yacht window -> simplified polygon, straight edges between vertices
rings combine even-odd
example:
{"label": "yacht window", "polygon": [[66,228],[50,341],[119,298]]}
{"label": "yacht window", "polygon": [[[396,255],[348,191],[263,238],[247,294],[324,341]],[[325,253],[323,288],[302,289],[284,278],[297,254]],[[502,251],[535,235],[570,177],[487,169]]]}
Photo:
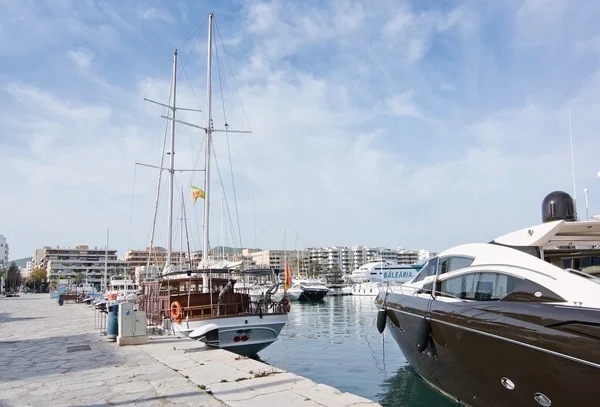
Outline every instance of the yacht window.
{"label": "yacht window", "polygon": [[440,275],[443,274],[470,266],[474,260],[473,258],[458,256],[455,256],[444,259],[440,264]]}
{"label": "yacht window", "polygon": [[417,282],[422,280],[426,277],[428,276],[435,275],[436,270],[435,266],[437,263],[437,258],[432,258],[434,259],[429,260],[412,282]]}
{"label": "yacht window", "polygon": [[428,264],[427,276],[431,276],[435,275],[437,271],[436,268],[438,261],[437,257],[430,260],[430,261]]}
{"label": "yacht window", "polygon": [[501,299],[513,291],[522,279],[512,276],[500,273],[492,272],[477,272],[451,278],[444,280],[439,283],[438,290],[441,294],[456,298],[479,301],[496,301]]}

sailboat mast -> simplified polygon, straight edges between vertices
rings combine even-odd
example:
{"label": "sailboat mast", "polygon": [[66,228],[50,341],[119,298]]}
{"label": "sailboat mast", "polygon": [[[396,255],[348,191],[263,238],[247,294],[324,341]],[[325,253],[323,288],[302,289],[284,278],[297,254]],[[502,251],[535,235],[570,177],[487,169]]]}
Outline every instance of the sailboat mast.
{"label": "sailboat mast", "polygon": [[[205,133],[205,178],[204,193],[205,191],[203,218],[204,218],[203,227],[203,247],[202,256],[205,264],[209,251],[209,220],[210,198],[210,170],[211,148],[212,119],[211,116],[212,109],[211,86],[212,48],[213,13],[209,13],[208,18],[208,30],[207,53],[207,76],[206,81],[207,103],[207,121]],[[208,291],[208,278],[205,272],[203,275],[203,290]]]}
{"label": "sailboat mast", "polygon": [[181,191],[181,208],[180,231],[180,250],[179,257],[180,269],[183,270],[185,265],[184,264],[184,228],[185,217],[184,214],[184,191],[182,186]]}
{"label": "sailboat mast", "polygon": [[104,280],[104,292],[107,293],[108,291],[108,281],[107,279],[108,275],[107,270],[108,272],[108,254],[109,234],[109,228],[107,228],[106,242],[105,253],[105,259]]}
{"label": "sailboat mast", "polygon": [[171,263],[173,236],[173,211],[174,189],[174,175],[175,135],[176,91],[177,53],[178,55],[177,48],[173,54],[172,90],[172,105],[171,109],[172,113],[171,128],[170,158],[169,179],[169,190],[168,213],[168,231],[167,254],[166,262],[165,266],[169,266]]}

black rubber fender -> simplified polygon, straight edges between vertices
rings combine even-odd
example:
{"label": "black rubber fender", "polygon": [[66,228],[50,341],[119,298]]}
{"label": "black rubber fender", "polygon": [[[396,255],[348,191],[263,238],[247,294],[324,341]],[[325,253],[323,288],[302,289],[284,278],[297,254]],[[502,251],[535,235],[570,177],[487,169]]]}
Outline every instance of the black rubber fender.
{"label": "black rubber fender", "polygon": [[380,309],[377,314],[377,320],[376,322],[379,333],[382,334],[385,329],[387,318],[387,314],[386,310],[382,309]]}
{"label": "black rubber fender", "polygon": [[417,330],[417,336],[416,334],[417,342],[417,349],[421,354],[428,346],[431,334],[431,326],[429,321],[425,317],[418,323]]}

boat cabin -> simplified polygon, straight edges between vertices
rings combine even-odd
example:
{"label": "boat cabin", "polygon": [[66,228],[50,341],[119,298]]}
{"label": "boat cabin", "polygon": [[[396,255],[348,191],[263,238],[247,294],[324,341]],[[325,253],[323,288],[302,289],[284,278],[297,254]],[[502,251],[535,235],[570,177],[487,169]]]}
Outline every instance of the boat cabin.
{"label": "boat cabin", "polygon": [[[166,318],[171,318],[177,322],[210,318],[218,316],[237,316],[250,314],[276,312],[283,312],[282,304],[270,304],[263,302],[252,302],[249,294],[245,291],[240,292],[235,289],[237,282],[230,270],[212,270],[194,270],[190,272],[177,271],[165,276],[160,280],[142,282],[142,298],[140,308],[146,312],[149,322],[153,325],[162,325],[162,321]],[[203,285],[208,281],[208,288]]]}

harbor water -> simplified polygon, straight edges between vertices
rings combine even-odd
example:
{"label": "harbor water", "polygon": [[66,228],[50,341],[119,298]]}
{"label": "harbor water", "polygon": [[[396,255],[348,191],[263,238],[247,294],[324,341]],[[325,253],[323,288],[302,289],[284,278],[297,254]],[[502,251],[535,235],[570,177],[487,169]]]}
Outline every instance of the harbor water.
{"label": "harbor water", "polygon": [[381,335],[377,330],[375,323],[377,310],[374,304],[374,297],[354,296],[326,297],[323,301],[316,303],[293,303],[288,322],[277,342],[260,352],[260,360],[285,370],[337,388],[378,402],[385,407],[399,406],[412,407],[454,407],[456,404],[427,385],[408,365],[399,348],[387,330]]}

